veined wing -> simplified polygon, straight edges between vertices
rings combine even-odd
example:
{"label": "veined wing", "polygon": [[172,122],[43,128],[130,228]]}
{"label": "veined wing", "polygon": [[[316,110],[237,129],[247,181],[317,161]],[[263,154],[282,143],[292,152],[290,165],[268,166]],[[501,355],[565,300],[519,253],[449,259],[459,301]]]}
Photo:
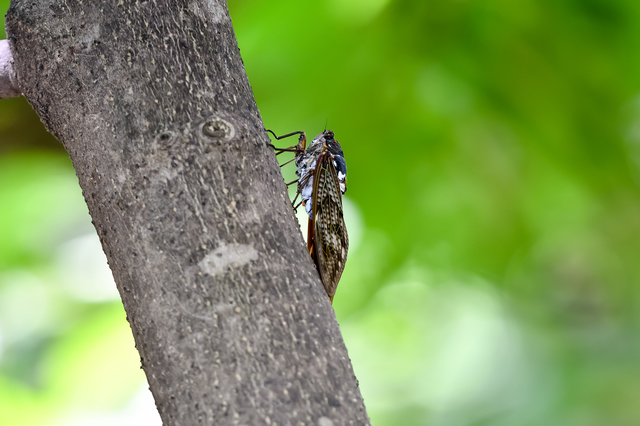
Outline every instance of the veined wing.
{"label": "veined wing", "polygon": [[309,220],[308,243],[309,251],[317,267],[322,282],[329,297],[332,301],[339,281],[345,266],[348,249],[348,237],[343,215],[342,194],[337,173],[329,153],[325,151],[317,160],[314,175],[313,203],[312,216]]}

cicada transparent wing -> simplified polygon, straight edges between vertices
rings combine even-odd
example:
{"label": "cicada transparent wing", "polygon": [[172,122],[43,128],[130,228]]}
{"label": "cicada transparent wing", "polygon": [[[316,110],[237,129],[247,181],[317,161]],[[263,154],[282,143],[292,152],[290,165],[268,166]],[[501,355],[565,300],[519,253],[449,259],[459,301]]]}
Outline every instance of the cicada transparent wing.
{"label": "cicada transparent wing", "polygon": [[326,150],[317,158],[314,174],[314,182],[312,200],[313,204],[312,216],[309,220],[307,244],[310,254],[316,265],[323,285],[332,302],[339,281],[345,266],[349,242],[343,213],[342,194],[337,172],[331,154]]}

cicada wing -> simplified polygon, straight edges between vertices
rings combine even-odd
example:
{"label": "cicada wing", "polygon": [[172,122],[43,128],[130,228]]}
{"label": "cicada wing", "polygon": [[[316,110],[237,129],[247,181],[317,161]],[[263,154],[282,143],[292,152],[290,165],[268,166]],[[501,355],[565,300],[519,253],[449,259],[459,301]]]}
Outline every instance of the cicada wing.
{"label": "cicada wing", "polygon": [[323,153],[318,159],[315,168],[312,217],[309,229],[313,228],[313,235],[309,234],[312,238],[308,238],[310,253],[316,264],[321,280],[330,299],[333,300],[337,286],[345,266],[349,243],[343,214],[342,195],[336,170],[328,153]]}

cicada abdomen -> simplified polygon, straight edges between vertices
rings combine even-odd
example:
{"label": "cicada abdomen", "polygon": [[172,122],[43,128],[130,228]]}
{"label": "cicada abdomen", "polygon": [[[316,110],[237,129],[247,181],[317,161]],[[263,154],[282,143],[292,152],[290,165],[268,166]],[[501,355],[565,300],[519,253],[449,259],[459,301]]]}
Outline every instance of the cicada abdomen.
{"label": "cicada abdomen", "polygon": [[346,164],[341,146],[335,139],[332,131],[324,131],[316,137],[307,148],[303,132],[296,132],[275,138],[279,139],[296,134],[301,134],[298,145],[282,150],[278,153],[287,151],[296,153],[294,158],[297,168],[297,192],[295,200],[301,195],[301,202],[309,217],[307,241],[309,252],[315,264],[324,287],[331,301],[332,301],[346,262],[348,247],[348,237],[343,212],[342,196],[346,191]]}

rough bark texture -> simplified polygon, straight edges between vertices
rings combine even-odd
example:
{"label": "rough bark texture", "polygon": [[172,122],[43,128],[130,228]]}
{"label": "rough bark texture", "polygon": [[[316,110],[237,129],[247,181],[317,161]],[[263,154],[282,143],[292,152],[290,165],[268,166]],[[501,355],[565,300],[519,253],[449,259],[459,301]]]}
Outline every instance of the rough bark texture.
{"label": "rough bark texture", "polygon": [[174,0],[103,2],[50,0],[28,1],[13,0],[7,18],[7,28],[20,87],[49,130],[64,144],[72,159],[82,190],[114,275],[156,403],[165,425],[364,424],[369,422],[333,311],[311,262],[294,219],[275,157],[267,145],[267,139],[242,63],[225,2],[216,0]]}

